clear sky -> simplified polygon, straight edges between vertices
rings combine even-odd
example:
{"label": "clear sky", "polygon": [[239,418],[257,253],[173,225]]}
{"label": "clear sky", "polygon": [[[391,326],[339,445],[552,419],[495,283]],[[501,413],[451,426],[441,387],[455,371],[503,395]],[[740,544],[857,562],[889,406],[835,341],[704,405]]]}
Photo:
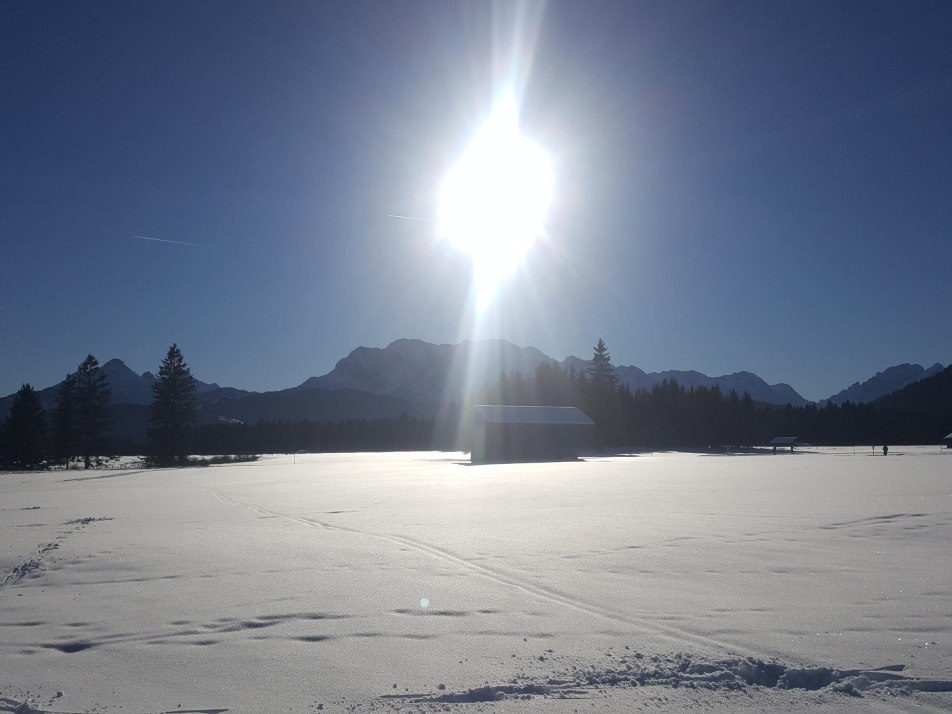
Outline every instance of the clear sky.
{"label": "clear sky", "polygon": [[615,362],[648,370],[695,369],[713,376],[748,369],[771,382],[786,381],[808,398],[823,398],[892,364],[952,362],[952,2],[553,2],[546,4],[430,2],[59,2],[3,0],[0,17],[0,395],[28,381],[39,387],[55,383],[91,352],[103,362],[117,356],[137,371],[154,370],[174,340],[199,379],[254,390],[286,388],[328,371],[355,346],[383,346],[402,336],[449,343],[471,334],[470,266],[466,257],[435,235],[432,222],[391,218],[388,213],[433,219],[438,184],[488,114],[501,80],[516,62],[522,129],[555,158],[555,203],[545,237],[496,296],[479,333],[537,347],[553,357],[588,356],[597,337],[605,338]]}

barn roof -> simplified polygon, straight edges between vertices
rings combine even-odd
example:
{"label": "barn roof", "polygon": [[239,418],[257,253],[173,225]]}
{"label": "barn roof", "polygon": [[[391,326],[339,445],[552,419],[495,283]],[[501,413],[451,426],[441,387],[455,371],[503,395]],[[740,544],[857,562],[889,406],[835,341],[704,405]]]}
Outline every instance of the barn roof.
{"label": "barn roof", "polygon": [[569,425],[593,425],[593,421],[579,409],[574,407],[475,405],[474,409],[478,418],[485,423],[508,424],[546,424]]}
{"label": "barn roof", "polygon": [[776,437],[770,441],[770,445],[777,446],[786,446],[801,445],[802,443],[799,437]]}
{"label": "barn roof", "polygon": [[942,440],[952,440],[952,433],[951,433],[942,438],[944,439]]}

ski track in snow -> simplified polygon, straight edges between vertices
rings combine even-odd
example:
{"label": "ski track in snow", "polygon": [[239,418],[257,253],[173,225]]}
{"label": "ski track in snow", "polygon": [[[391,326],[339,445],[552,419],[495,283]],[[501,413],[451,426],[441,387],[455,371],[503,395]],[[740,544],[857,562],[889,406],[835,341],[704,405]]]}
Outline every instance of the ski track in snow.
{"label": "ski track in snow", "polygon": [[598,606],[579,598],[552,588],[544,587],[512,574],[469,560],[458,554],[436,545],[405,536],[366,530],[334,524],[307,516],[284,513],[244,501],[217,490],[212,492],[215,497],[233,506],[250,510],[264,517],[281,518],[307,526],[372,538],[407,547],[440,560],[454,564],[497,583],[518,589],[528,594],[589,615],[663,635],[686,646],[699,645],[722,652],[750,657],[763,656],[759,652],[739,647],[735,644],[690,632],[674,626],[645,618],[622,614],[607,608]]}
{"label": "ski track in snow", "polygon": [[[624,615],[551,588],[543,587],[518,577],[469,560],[449,550],[415,539],[400,535],[370,531],[337,525],[309,517],[283,513],[241,501],[220,491],[213,491],[213,495],[221,500],[234,506],[249,509],[263,516],[283,518],[308,526],[374,538],[405,546],[443,561],[452,563],[476,573],[495,582],[521,590],[527,593],[590,615],[656,632],[686,644],[698,644],[723,651],[738,652],[737,647],[724,642],[653,621]],[[742,654],[755,655],[750,650]]]}
{"label": "ski track in snow", "polygon": [[[369,700],[327,701],[331,710],[369,711],[410,709],[423,712],[452,710],[461,705],[482,711],[502,701],[533,700],[594,700],[643,686],[688,693],[692,706],[704,702],[704,696],[746,696],[772,692],[769,699],[756,699],[768,712],[775,696],[790,706],[781,690],[811,692],[846,703],[869,696],[878,709],[928,708],[933,702],[937,711],[945,711],[952,688],[952,678],[921,679],[904,674],[906,665],[894,664],[872,669],[842,669],[801,664],[790,664],[765,657],[760,653],[649,618],[618,612],[557,589],[538,584],[521,573],[484,565],[438,545],[403,535],[334,524],[315,517],[269,509],[221,490],[205,491],[228,506],[314,528],[371,539],[413,551],[561,607],[626,626],[666,637],[686,651],[673,654],[649,653],[611,647],[588,661],[548,650],[531,660],[541,662],[511,677],[503,669],[477,687],[472,680],[457,681],[457,687],[427,685],[411,690],[376,695]],[[257,613],[251,612],[239,617],[203,620],[174,620],[151,630],[76,637],[90,623],[66,622],[75,634],[52,641],[36,641],[20,655],[54,651],[70,657],[97,647],[118,643],[142,643],[150,645],[215,645],[240,632],[253,639],[285,639],[308,643],[350,638],[430,639],[439,635],[384,632],[294,634],[286,639],[270,628],[295,621],[346,620],[360,615],[318,612]],[[949,512],[919,513],[917,504],[903,512],[878,511],[879,515],[814,523],[811,527],[836,532],[836,538],[885,535],[895,530],[919,531],[952,526]],[[48,560],[70,534],[104,518],[87,517],[62,523],[65,528],[52,542],[38,545],[33,555],[0,580],[0,589],[25,577],[40,578]],[[81,714],[62,709],[62,691],[39,702],[34,694],[0,689],[0,714]],[[458,617],[499,612],[494,610],[432,610],[397,609],[393,615]],[[168,703],[149,709],[135,707],[132,714],[168,714],[172,711],[196,714],[223,714],[229,708],[168,708]],[[257,482],[230,482],[223,486],[246,487],[273,483],[264,478]],[[48,624],[24,620],[1,624],[12,627],[30,627]],[[105,583],[182,577],[173,575],[156,578],[109,580]],[[121,472],[92,478],[111,478],[140,472]],[[756,533],[761,540],[766,532],[786,532],[789,527]],[[795,700],[809,710],[811,699]],[[921,693],[938,699],[908,698]],[[521,634],[484,631],[475,634]],[[192,700],[194,704],[225,703]]]}
{"label": "ski track in snow", "polygon": [[[437,705],[488,702],[510,699],[553,698],[588,698],[594,690],[615,687],[660,686],[729,691],[751,687],[777,689],[825,690],[855,697],[871,694],[905,695],[915,692],[952,692],[952,679],[918,679],[899,674],[906,665],[891,665],[871,670],[801,667],[760,659],[753,651],[738,652],[738,646],[655,621],[621,614],[551,588],[542,587],[517,576],[469,560],[447,549],[410,537],[337,525],[308,516],[285,513],[244,501],[216,489],[212,494],[221,501],[272,518],[281,518],[307,526],[372,538],[403,546],[466,569],[492,581],[589,615],[656,632],[688,646],[700,645],[740,656],[716,659],[678,654],[672,657],[646,656],[636,653],[617,659],[614,666],[584,670],[574,665],[567,673],[521,681],[517,678],[503,684],[483,686],[455,692],[445,691],[445,686],[436,692],[391,694],[380,697],[396,706],[398,702]],[[891,514],[852,522],[833,523],[821,527],[829,529],[890,523],[899,519],[922,517],[929,514]],[[457,613],[430,612],[430,615]]]}

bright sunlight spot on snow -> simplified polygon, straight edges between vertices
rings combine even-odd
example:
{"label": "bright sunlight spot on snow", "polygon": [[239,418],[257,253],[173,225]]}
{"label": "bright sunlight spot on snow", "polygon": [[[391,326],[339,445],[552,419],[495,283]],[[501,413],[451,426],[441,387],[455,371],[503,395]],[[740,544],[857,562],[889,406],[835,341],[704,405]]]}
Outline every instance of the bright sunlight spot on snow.
{"label": "bright sunlight spot on snow", "polygon": [[551,161],[542,148],[519,133],[518,108],[515,98],[510,94],[499,101],[490,118],[480,129],[463,155],[448,173],[440,189],[438,227],[439,233],[472,257],[477,305],[485,307],[500,283],[519,264],[534,241],[544,233],[546,217],[552,202],[554,177]]}

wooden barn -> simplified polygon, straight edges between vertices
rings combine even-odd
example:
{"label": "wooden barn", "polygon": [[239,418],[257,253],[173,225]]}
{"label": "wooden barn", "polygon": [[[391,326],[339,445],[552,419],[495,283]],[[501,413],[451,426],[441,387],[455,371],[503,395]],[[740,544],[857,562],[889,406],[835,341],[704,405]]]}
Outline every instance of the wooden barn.
{"label": "wooden barn", "polygon": [[474,412],[471,463],[568,460],[576,459],[580,448],[590,443],[593,421],[576,407],[475,405]]}
{"label": "wooden barn", "polygon": [[802,441],[799,437],[776,437],[768,444],[773,447],[774,454],[776,453],[778,447],[789,447],[792,454],[795,446],[810,446],[807,442]]}

